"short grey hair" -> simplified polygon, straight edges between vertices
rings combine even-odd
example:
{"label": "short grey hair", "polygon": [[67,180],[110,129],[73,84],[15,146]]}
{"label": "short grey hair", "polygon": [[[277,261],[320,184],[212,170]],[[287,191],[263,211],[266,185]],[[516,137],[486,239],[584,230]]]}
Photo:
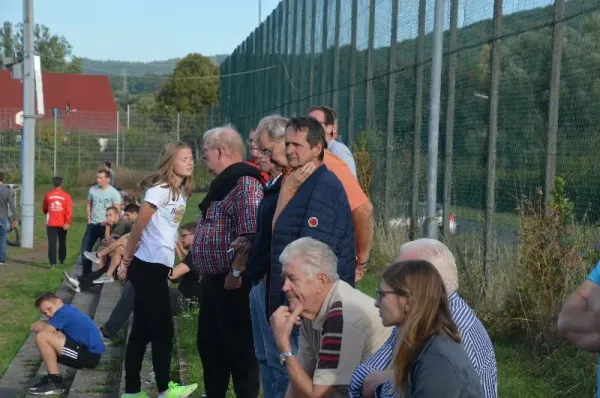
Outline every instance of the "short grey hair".
{"label": "short grey hair", "polygon": [[279,257],[280,264],[290,264],[299,259],[302,261],[301,268],[308,279],[314,279],[318,273],[322,273],[326,274],[331,282],[337,281],[339,277],[337,272],[338,260],[336,256],[328,245],[313,238],[309,237],[304,237],[294,241],[287,245]]}
{"label": "short grey hair", "polygon": [[221,146],[228,148],[233,153],[237,153],[243,155],[245,154],[245,150],[242,137],[232,124],[228,124],[220,127],[213,128],[205,132],[203,136],[203,143],[208,145],[211,148],[215,148]]}
{"label": "short grey hair", "polygon": [[459,286],[458,273],[454,256],[448,247],[441,242],[435,239],[425,238],[408,242],[402,245],[398,257],[408,252],[418,252],[418,259],[430,262],[437,270],[441,276],[448,295],[457,291]]}
{"label": "short grey hair", "polygon": [[261,133],[266,133],[271,141],[274,141],[285,135],[286,126],[289,121],[290,120],[279,115],[271,115],[265,117],[261,119],[256,128],[256,137],[257,139]]}

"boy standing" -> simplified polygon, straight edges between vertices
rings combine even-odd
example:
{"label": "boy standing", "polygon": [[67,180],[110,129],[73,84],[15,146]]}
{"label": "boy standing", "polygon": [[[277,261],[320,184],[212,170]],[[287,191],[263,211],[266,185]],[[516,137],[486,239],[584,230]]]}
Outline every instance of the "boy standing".
{"label": "boy standing", "polygon": [[60,298],[52,293],[44,293],[36,299],[35,304],[42,314],[48,316],[48,321],[39,320],[31,325],[31,331],[36,333],[36,344],[49,373],[28,390],[31,395],[46,395],[61,394],[64,390],[63,380],[58,367],[58,363],[78,369],[86,368],[93,369],[98,365],[105,348],[98,329],[90,317],[74,307],[64,304]]}
{"label": "boy standing", "polygon": [[118,191],[110,185],[111,182],[109,170],[103,169],[97,172],[96,184],[90,188],[86,205],[87,227],[82,241],[81,250],[81,261],[84,275],[92,272],[92,263],[84,256],[84,252],[91,251],[96,241],[104,237],[105,227],[102,223],[105,219],[106,215],[106,210],[113,205],[120,213],[121,207],[121,197]]}
{"label": "boy standing", "polygon": [[57,262],[57,239],[58,241],[58,262],[63,266],[66,256],[66,241],[67,231],[71,224],[72,212],[72,200],[70,195],[63,190],[63,181],[61,177],[55,176],[52,181],[54,188],[45,195],[43,202],[43,212],[47,215],[46,220],[48,243],[48,256],[51,267],[55,269]]}

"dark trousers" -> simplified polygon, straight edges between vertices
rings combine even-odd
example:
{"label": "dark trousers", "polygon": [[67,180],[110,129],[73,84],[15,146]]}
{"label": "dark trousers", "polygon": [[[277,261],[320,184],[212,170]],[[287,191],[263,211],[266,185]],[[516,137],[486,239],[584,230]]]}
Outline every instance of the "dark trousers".
{"label": "dark trousers", "polygon": [[105,230],[105,226],[98,224],[88,224],[84,235],[82,239],[81,249],[80,253],[83,272],[84,275],[92,272],[92,262],[85,257],[84,254],[85,251],[91,251],[94,245],[97,240],[104,237]]}
{"label": "dark trousers", "polygon": [[47,226],[48,250],[48,258],[51,265],[57,265],[57,242],[58,244],[58,259],[59,263],[63,264],[66,258],[66,242],[67,230],[61,227],[53,227]]}
{"label": "dark trousers", "polygon": [[207,396],[211,398],[221,398],[226,396],[231,373],[235,393],[237,397],[257,398],[260,384],[259,368],[254,349],[253,335],[250,315],[249,300],[250,281],[244,280],[241,288],[234,290],[224,290],[225,275],[204,276],[198,321],[198,331],[197,344],[204,371],[204,385]]}
{"label": "dark trousers", "polygon": [[170,367],[174,330],[167,277],[170,269],[164,265],[155,263],[148,263],[134,257],[129,267],[128,276],[135,290],[133,325],[126,349],[125,364],[125,393],[137,393],[141,391],[140,373],[143,359],[147,344],[152,342],[152,363],[158,391],[162,392],[168,389],[168,384],[170,380]]}
{"label": "dark trousers", "polygon": [[82,275],[78,278],[79,282],[79,286],[82,291],[86,290],[94,286],[100,286],[94,284],[93,281],[104,275],[110,266],[106,265],[102,268]]}
{"label": "dark trousers", "polygon": [[107,322],[103,326],[104,334],[110,338],[114,338],[119,332],[127,321],[134,308],[135,302],[135,291],[130,281],[126,281],[120,298],[113,310]]}

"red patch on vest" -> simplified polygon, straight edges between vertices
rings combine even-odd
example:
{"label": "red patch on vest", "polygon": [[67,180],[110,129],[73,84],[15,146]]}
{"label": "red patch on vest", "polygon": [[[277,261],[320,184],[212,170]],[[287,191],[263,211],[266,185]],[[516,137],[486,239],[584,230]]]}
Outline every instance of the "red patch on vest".
{"label": "red patch on vest", "polygon": [[313,228],[317,227],[318,225],[318,219],[315,217],[310,217],[308,220],[308,225]]}

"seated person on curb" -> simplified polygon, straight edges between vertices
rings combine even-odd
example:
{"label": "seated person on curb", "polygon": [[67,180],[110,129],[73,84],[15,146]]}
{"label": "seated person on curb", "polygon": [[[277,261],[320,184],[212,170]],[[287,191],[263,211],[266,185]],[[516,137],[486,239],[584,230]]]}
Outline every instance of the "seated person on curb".
{"label": "seated person on curb", "polygon": [[[434,239],[423,238],[406,243],[401,246],[399,254],[393,262],[402,262],[412,260],[421,260],[432,264],[441,276],[447,293],[450,312],[453,321],[456,325],[461,336],[461,343],[477,374],[482,385],[485,398],[497,398],[497,366],[493,346],[485,327],[474,312],[458,293],[459,281],[457,269],[454,257],[449,249],[442,243]],[[399,327],[395,327],[389,338],[373,356],[356,368],[351,380],[350,397],[354,398],[373,397],[377,388],[390,380],[391,375],[388,371],[398,340]]]}
{"label": "seated person on curb", "polygon": [[31,325],[31,331],[36,333],[36,344],[42,356],[43,361],[49,373],[28,390],[31,395],[46,395],[61,394],[64,390],[63,380],[58,367],[59,363],[69,367],[79,369],[86,368],[93,369],[100,363],[101,355],[106,351],[99,332],[93,321],[85,314],[76,308],[63,303],[59,297],[52,293],[44,293],[36,299],[35,304],[42,314],[49,318],[47,322],[40,320]]}
{"label": "seated person on curb", "polygon": [[[348,397],[349,386],[353,371],[360,363],[370,357],[383,343],[389,336],[391,329],[384,327],[381,323],[374,299],[366,295],[338,278],[337,271],[337,258],[330,248],[325,244],[312,238],[305,237],[297,240],[288,245],[281,254],[280,260],[283,265],[284,290],[289,302],[289,306],[280,306],[271,317],[271,325],[280,354],[280,359],[286,369],[290,383],[285,397]],[[300,334],[297,354],[291,350],[290,337],[293,326],[300,324]]]}
{"label": "seated person on curb", "polygon": [[[110,257],[110,265],[106,273],[93,281],[94,284],[98,284],[114,282],[114,278],[113,276],[120,263],[129,237],[129,233],[126,233],[117,239],[112,241],[109,245],[96,252],[86,252],[83,254],[99,268],[106,264],[107,257]],[[137,218],[139,210],[139,206],[134,204],[128,204],[125,209],[125,214],[122,219],[131,224],[133,224]]]}
{"label": "seated person on curb", "polygon": [[[168,277],[172,280],[180,279],[179,284],[176,288],[170,288],[170,295],[172,306],[173,314],[176,315],[181,311],[181,299],[198,300],[200,296],[201,282],[193,267],[191,269],[183,262],[173,268],[173,273]],[[135,294],[133,286],[128,280],[124,285],[124,289],[118,302],[113,310],[109,319],[100,329],[103,336],[107,339],[111,340],[115,338],[126,322],[133,310]],[[181,262],[187,254],[193,242],[196,223],[192,222],[186,224],[181,227],[181,235],[176,248],[176,252]]]}
{"label": "seated person on curb", "polygon": [[[114,207],[110,207],[106,210],[105,233],[105,237],[102,243],[105,247],[116,240],[122,235],[128,234],[131,230],[132,224],[126,220],[119,217],[119,211]],[[110,265],[102,264],[97,264],[98,269],[96,271],[77,277],[71,277],[66,271],[64,272],[66,284],[76,293],[94,286],[94,281],[100,278],[107,273]],[[104,282],[110,281],[107,278]],[[113,278],[111,274],[109,278]]]}

